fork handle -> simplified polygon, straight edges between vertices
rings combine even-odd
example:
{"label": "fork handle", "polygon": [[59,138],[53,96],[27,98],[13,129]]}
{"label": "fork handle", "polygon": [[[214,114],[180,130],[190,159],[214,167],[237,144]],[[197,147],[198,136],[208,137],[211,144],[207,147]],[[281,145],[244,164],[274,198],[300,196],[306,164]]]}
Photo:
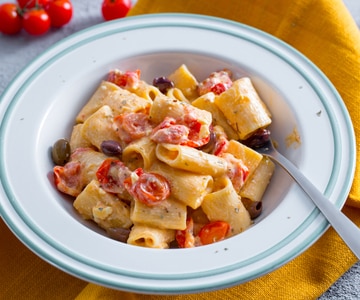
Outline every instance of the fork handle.
{"label": "fork handle", "polygon": [[297,167],[280,153],[277,153],[268,157],[275,159],[274,160],[288,172],[288,173],[299,185],[315,204],[335,230],[356,256],[360,260],[360,229],[344,214],[332,203],[302,174]]}

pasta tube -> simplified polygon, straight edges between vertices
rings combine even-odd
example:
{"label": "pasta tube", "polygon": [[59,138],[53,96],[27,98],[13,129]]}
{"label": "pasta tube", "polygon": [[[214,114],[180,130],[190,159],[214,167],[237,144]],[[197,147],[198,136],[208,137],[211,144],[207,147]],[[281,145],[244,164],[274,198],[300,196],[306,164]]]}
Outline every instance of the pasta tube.
{"label": "pasta tube", "polygon": [[227,165],[226,160],[220,157],[210,154],[204,152],[191,147],[178,145],[170,144],[163,143],[156,146],[156,155],[158,159],[164,162],[170,166],[176,168],[189,171],[200,174],[208,174],[212,176],[220,176],[224,174],[227,170]]}
{"label": "pasta tube", "polygon": [[205,196],[201,206],[202,209],[209,219],[211,221],[215,221],[220,220],[225,221],[230,224],[230,229],[229,236],[235,235],[242,232],[248,228],[251,224],[250,216],[248,212],[241,201],[241,199],[234,189],[231,182],[229,178],[225,177],[221,177],[216,180],[214,186],[214,191],[210,193]]}
{"label": "pasta tube", "polygon": [[163,121],[166,117],[171,118],[178,120],[182,120],[187,115],[192,114],[192,116],[196,116],[197,121],[206,126],[210,126],[212,122],[212,116],[208,111],[199,109],[185,102],[169,98],[165,96],[159,96],[155,98],[150,110],[149,115],[151,120],[155,123],[159,123]]}
{"label": "pasta tube", "polygon": [[265,191],[269,183],[275,168],[275,164],[267,157],[263,157],[263,158],[258,166],[254,171],[252,175],[250,176],[241,189],[239,193],[245,203],[249,200],[252,202],[260,202]]}
{"label": "pasta tube", "polygon": [[102,142],[106,140],[112,140],[122,143],[118,136],[116,132],[113,128],[113,115],[112,111],[110,107],[106,105],[104,105],[88,118],[86,120],[83,124],[81,131],[81,135],[87,140],[94,146],[99,149]]}
{"label": "pasta tube", "polygon": [[70,144],[71,152],[78,148],[90,148],[93,146],[90,141],[85,138],[84,137],[81,133],[82,131],[83,123],[79,123],[74,126],[73,127],[73,128],[69,142]]}
{"label": "pasta tube", "polygon": [[156,96],[158,96],[161,92],[156,87],[145,82],[146,81],[139,80],[137,86],[136,84],[136,88],[128,88],[129,91],[132,92],[142,98],[152,101],[154,100]]}
{"label": "pasta tube", "polygon": [[263,156],[259,153],[239,142],[234,140],[230,140],[227,147],[225,152],[227,153],[231,153],[235,158],[240,159],[241,159],[248,169],[249,173],[247,177],[247,179],[249,178],[254,171],[258,166],[262,160]]}
{"label": "pasta tube", "polygon": [[171,88],[166,92],[166,96],[173,99],[177,99],[178,100],[186,103],[190,103],[188,99],[186,98],[181,90],[177,88]]}
{"label": "pasta tube", "polygon": [[212,191],[213,183],[213,178],[209,175],[201,175],[185,171],[179,169],[175,169],[161,162],[156,162],[151,166],[151,171],[159,174],[163,176],[167,179],[170,184],[171,196],[175,198],[194,209],[198,208],[201,204],[205,195]]}
{"label": "pasta tube", "polygon": [[80,111],[76,118],[76,123],[82,123],[91,115],[104,105],[108,105],[113,111],[114,115],[131,112],[147,112],[151,105],[152,101],[138,96],[135,94],[123,89],[116,85],[107,81],[103,81],[90,99],[84,107]]}
{"label": "pasta tube", "polygon": [[135,223],[142,223],[149,226],[161,228],[166,229],[173,229],[182,230],[186,228],[187,209],[185,204],[173,199],[169,198],[153,206],[149,206],[136,199],[133,202],[131,213],[131,220]]}
{"label": "pasta tube", "polygon": [[223,113],[215,103],[214,100],[216,96],[213,92],[208,92],[210,93],[205,94],[194,100],[191,104],[196,107],[203,110],[209,111],[212,115],[213,124],[221,126],[229,139],[233,139],[236,140],[240,139],[238,134],[228,122],[225,117]]}
{"label": "pasta tube", "polygon": [[175,239],[175,231],[170,229],[164,229],[156,228],[141,224],[135,224],[132,228],[130,232],[129,239],[128,237],[127,243],[132,245],[151,248],[155,248],[164,249],[169,248],[169,244]]}
{"label": "pasta tube", "polygon": [[104,229],[115,228],[129,228],[132,226],[132,222],[130,218],[130,209],[128,205],[122,202],[116,195],[105,192],[100,186],[99,182],[93,179],[76,198],[73,204],[74,207],[84,219],[90,219],[96,222],[101,227]]}
{"label": "pasta tube", "polygon": [[245,139],[258,129],[268,126],[271,122],[270,114],[264,103],[260,98],[252,84],[250,78],[244,77],[233,82],[232,87],[215,98],[215,103],[223,113],[230,124],[237,132],[241,140]]}
{"label": "pasta tube", "polygon": [[153,163],[156,159],[155,150],[157,145],[148,137],[144,137],[131,143],[123,150],[122,157],[122,161],[127,165],[130,170],[134,170],[137,168],[142,168],[148,170]]}
{"label": "pasta tube", "polygon": [[190,72],[185,64],[183,64],[171,74],[167,77],[174,83],[175,87],[180,89],[187,99],[192,100],[198,97],[197,86],[198,86],[198,82],[194,75]]}

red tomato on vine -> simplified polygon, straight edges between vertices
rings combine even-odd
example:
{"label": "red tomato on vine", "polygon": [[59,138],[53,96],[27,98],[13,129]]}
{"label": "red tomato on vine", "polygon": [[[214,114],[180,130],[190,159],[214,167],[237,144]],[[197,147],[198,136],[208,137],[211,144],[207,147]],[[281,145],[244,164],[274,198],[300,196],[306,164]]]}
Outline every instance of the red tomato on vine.
{"label": "red tomato on vine", "polygon": [[1,5],[0,6],[0,32],[10,35],[16,34],[20,32],[22,28],[22,20],[17,5],[13,3],[5,3]]}
{"label": "red tomato on vine", "polygon": [[56,27],[58,28],[63,26],[70,22],[71,19],[73,14],[73,7],[71,2],[67,0],[51,0],[53,1],[48,1],[46,5],[44,7],[50,18],[51,22],[51,26]]}
{"label": "red tomato on vine", "polygon": [[103,0],[102,6],[101,11],[102,9],[102,14],[105,20],[111,20],[125,17],[131,7],[131,0]]}
{"label": "red tomato on vine", "polygon": [[51,23],[49,15],[47,13],[44,9],[40,8],[32,8],[34,9],[26,10],[23,16],[23,27],[26,32],[32,35],[40,35],[46,33],[50,28]]}

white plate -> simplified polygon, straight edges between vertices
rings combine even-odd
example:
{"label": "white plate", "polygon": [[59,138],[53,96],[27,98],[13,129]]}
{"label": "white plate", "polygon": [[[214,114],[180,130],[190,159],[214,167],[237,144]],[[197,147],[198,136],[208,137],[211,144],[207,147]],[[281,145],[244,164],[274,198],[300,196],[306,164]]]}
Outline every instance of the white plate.
{"label": "white plate", "polygon": [[[254,279],[281,266],[301,253],[317,240],[328,227],[328,223],[305,195],[286,173],[278,168],[265,196],[263,214],[249,230],[235,237],[212,245],[191,249],[154,250],[123,244],[110,239],[88,223],[82,221],[74,211],[70,200],[61,196],[53,186],[51,172],[53,166],[50,157],[50,148],[57,139],[69,135],[76,114],[111,68],[130,69],[141,68],[144,80],[151,81],[154,76],[167,75],[184,62],[201,81],[212,71],[226,67],[232,69],[237,76],[246,75],[251,77],[264,101],[268,104],[273,116],[272,131],[282,153],[295,163],[306,176],[340,209],[344,203],[351,185],[355,163],[355,146],[352,126],[344,104],[333,86],[315,66],[291,47],[267,34],[234,22],[196,15],[165,14],[134,17],[98,25],[73,35],[50,48],[23,70],[3,94],[0,110],[1,126],[0,136],[1,182],[1,216],[18,238],[39,256],[62,270],[86,280],[117,289],[147,293],[173,294],[205,291],[223,288]],[[292,133],[295,127],[302,138],[299,147],[286,145],[286,137]]]}

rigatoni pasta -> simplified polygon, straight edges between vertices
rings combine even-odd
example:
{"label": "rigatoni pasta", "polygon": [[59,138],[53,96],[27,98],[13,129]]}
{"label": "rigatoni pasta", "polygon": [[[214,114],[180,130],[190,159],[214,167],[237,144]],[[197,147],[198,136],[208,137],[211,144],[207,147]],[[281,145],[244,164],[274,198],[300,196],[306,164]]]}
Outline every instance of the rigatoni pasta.
{"label": "rigatoni pasta", "polygon": [[117,69],[109,72],[107,80],[103,80],[76,117],[74,126],[70,136],[70,159],[63,165],[56,165],[53,169],[56,187],[62,192],[74,197],[73,207],[82,218],[93,221],[113,238],[117,238],[116,233],[122,234],[119,240],[130,245],[162,249],[176,247],[196,247],[219,241],[242,232],[251,226],[254,215],[251,211],[253,204],[261,203],[262,197],[274,171],[274,166],[272,162],[244,144],[248,138],[271,123],[271,115],[257,93],[249,78],[231,79],[231,70],[223,70],[214,72],[201,82],[192,74],[186,65],[182,65],[167,77],[155,78],[152,85],[140,79],[140,70],[122,72]]}
{"label": "rigatoni pasta", "polygon": [[238,134],[240,139],[244,140],[257,130],[269,126],[271,122],[270,114],[264,103],[259,96],[252,84],[250,78],[245,77],[235,81],[231,88],[230,88],[214,99],[216,104],[224,114],[229,123]]}

